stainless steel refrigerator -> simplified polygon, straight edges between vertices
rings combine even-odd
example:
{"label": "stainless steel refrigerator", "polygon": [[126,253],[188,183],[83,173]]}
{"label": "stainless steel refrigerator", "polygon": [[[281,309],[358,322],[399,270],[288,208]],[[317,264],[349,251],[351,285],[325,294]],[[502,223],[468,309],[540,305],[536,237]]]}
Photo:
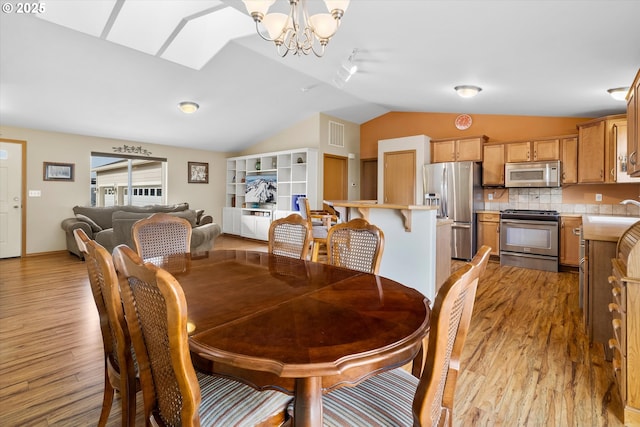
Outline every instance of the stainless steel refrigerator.
{"label": "stainless steel refrigerator", "polygon": [[452,229],[451,252],[452,258],[469,260],[476,254],[476,211],[482,207],[483,199],[481,183],[481,164],[473,162],[448,162],[442,163],[425,164],[423,172],[425,195],[425,204],[438,205],[438,217],[453,219]]}

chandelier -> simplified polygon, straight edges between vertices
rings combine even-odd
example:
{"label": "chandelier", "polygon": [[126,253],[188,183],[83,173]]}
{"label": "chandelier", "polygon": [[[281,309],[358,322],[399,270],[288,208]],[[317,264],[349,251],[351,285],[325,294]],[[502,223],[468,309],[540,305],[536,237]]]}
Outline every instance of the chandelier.
{"label": "chandelier", "polygon": [[[289,0],[290,10],[289,14],[279,13],[267,13],[269,8],[276,0],[242,0],[256,24],[256,31],[264,40],[274,42],[277,48],[278,54],[284,57],[291,51],[295,55],[307,55],[312,52],[319,57],[323,56],[327,44],[337,31],[342,17],[348,6],[350,0],[323,0],[330,13],[320,13],[309,16],[307,9],[307,0]],[[265,37],[260,31],[259,22],[266,28],[269,37]]]}

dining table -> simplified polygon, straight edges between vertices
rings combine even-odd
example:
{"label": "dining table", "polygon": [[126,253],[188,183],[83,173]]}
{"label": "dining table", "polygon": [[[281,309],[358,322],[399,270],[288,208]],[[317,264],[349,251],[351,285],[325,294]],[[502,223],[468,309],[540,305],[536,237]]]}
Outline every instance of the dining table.
{"label": "dining table", "polygon": [[412,361],[421,350],[423,339],[429,331],[430,301],[416,290],[384,277],[321,263],[270,254],[266,252],[235,250],[213,250],[208,252],[179,254],[149,260],[173,274],[182,287],[187,305],[190,349],[196,369],[237,379],[259,390],[272,389],[293,395],[293,426],[322,426],[322,395],[342,386],[353,386],[375,374],[402,366]]}

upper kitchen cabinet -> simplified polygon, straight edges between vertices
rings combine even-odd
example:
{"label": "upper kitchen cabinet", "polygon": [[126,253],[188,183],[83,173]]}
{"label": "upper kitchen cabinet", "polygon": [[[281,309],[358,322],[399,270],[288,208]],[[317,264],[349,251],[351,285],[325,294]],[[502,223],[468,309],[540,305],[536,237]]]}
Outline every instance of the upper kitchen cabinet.
{"label": "upper kitchen cabinet", "polygon": [[578,148],[578,144],[577,135],[573,135],[560,138],[561,150],[562,185],[578,183],[578,168],[577,164]]}
{"label": "upper kitchen cabinet", "polygon": [[431,140],[431,162],[434,163],[458,161],[476,161],[481,162],[483,159],[483,145],[488,141],[488,137],[482,136],[459,139],[443,139]]}
{"label": "upper kitchen cabinet", "polygon": [[640,177],[640,161],[638,152],[640,148],[640,70],[639,70],[630,89],[627,98],[627,117],[628,121],[627,134],[627,142],[628,174],[636,177]]}
{"label": "upper kitchen cabinet", "polygon": [[629,181],[626,177],[627,173],[622,170],[627,167],[622,160],[628,156],[619,150],[625,148],[627,120],[626,115],[616,115],[596,119],[578,125],[578,183],[600,183],[633,182],[634,180]]}
{"label": "upper kitchen cabinet", "polygon": [[550,139],[538,140],[532,141],[514,142],[506,144],[506,162],[522,162],[535,161],[558,160],[560,159],[560,141],[557,137]]}
{"label": "upper kitchen cabinet", "polygon": [[483,147],[483,158],[484,158],[482,170],[482,186],[502,186],[505,184],[504,167],[505,161],[504,148],[504,144],[488,144]]}

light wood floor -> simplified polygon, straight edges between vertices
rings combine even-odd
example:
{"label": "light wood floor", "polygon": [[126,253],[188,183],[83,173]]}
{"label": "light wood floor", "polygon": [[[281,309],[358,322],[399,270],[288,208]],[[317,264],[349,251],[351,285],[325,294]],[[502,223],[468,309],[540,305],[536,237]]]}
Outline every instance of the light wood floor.
{"label": "light wood floor", "polygon": [[[462,360],[462,369],[456,392],[455,426],[620,426],[621,402],[613,379],[611,364],[604,360],[602,346],[590,348],[582,328],[578,302],[578,276],[573,273],[552,273],[508,267],[491,262],[480,282],[470,331]],[[84,263],[66,253],[0,261],[0,426],[95,426],[99,416],[103,386],[103,360],[97,314],[90,292]],[[236,248],[266,250],[266,245],[223,236],[216,241],[216,248]],[[109,420],[110,427],[120,425],[120,400],[116,398]],[[138,425],[143,426],[141,400],[138,396]]]}

